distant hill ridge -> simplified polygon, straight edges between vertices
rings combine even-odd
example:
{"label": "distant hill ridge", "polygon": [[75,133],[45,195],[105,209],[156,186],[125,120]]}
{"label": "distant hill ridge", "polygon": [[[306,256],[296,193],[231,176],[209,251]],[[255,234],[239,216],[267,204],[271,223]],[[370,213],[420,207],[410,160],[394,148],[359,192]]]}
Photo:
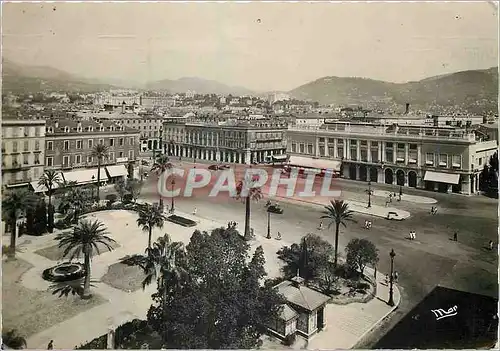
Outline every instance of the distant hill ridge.
{"label": "distant hill ridge", "polygon": [[[294,98],[304,100],[317,101],[323,104],[372,106],[381,109],[402,106],[408,102],[413,108],[430,109],[435,106],[447,108],[461,108],[476,113],[498,111],[498,66],[487,69],[462,71],[430,77],[414,82],[394,83],[359,77],[339,77],[333,76],[323,77],[300,86],[288,92]],[[88,79],[47,66],[29,66],[18,64],[4,58],[2,62],[2,72],[3,90],[15,93],[31,93],[43,91],[93,92],[128,87],[115,84],[111,84],[95,79]],[[212,80],[193,77],[185,77],[175,80],[167,79],[150,82],[138,88],[149,90],[166,91],[172,93],[180,93],[191,91],[202,94],[208,93],[242,95],[261,95],[243,87],[231,86]]]}

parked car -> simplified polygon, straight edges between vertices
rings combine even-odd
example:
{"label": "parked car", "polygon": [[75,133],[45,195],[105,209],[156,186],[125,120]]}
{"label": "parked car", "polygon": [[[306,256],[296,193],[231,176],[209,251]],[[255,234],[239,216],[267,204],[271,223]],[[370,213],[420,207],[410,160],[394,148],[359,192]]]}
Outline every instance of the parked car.
{"label": "parked car", "polygon": [[207,168],[210,170],[218,170],[219,168],[219,166],[217,165],[211,165]]}
{"label": "parked car", "polygon": [[284,211],[283,210],[278,204],[272,204],[267,207],[267,211],[272,213],[279,214],[283,214]]}
{"label": "parked car", "polygon": [[396,212],[390,211],[389,213],[388,211],[387,218],[387,219],[392,220],[392,219],[396,219],[397,216],[398,218],[398,214]]}

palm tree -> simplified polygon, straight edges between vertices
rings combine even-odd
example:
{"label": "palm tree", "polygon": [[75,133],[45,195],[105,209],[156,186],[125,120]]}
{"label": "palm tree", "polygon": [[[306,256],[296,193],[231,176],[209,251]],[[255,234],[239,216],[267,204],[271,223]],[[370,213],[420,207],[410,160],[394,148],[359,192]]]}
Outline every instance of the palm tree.
{"label": "palm tree", "polygon": [[341,223],[346,228],[346,221],[354,221],[353,217],[353,211],[349,210],[348,204],[342,200],[337,200],[333,201],[330,201],[330,205],[325,206],[325,211],[323,211],[323,216],[320,217],[323,219],[330,219],[329,228],[333,224],[335,224],[336,231],[335,232],[335,247],[334,266],[337,267],[338,250],[339,228]]}
{"label": "palm tree", "polygon": [[79,215],[83,212],[84,208],[88,205],[91,200],[91,195],[90,197],[89,191],[84,189],[75,187],[71,187],[66,193],[63,199],[63,206],[73,209],[74,213],[73,214],[73,222],[78,224]]}
{"label": "palm tree", "polygon": [[59,241],[58,247],[63,249],[63,257],[68,257],[70,261],[79,257],[83,254],[84,258],[85,276],[83,291],[81,296],[83,300],[91,297],[90,291],[91,277],[91,259],[94,253],[100,254],[99,244],[109,251],[115,249],[110,245],[116,242],[116,241],[106,235],[107,234],[107,230],[102,223],[98,221],[83,220],[75,227],[73,231],[61,233],[54,238]]}
{"label": "palm tree", "polygon": [[99,202],[100,200],[100,178],[101,164],[103,160],[103,159],[107,159],[109,155],[109,147],[103,144],[96,144],[91,152],[91,156],[97,158],[98,171],[97,176],[97,196]]}
{"label": "palm tree", "polygon": [[143,232],[148,232],[148,248],[151,248],[152,232],[154,227],[162,228],[166,218],[163,214],[159,206],[155,204],[154,205],[148,204],[143,204],[138,206],[138,213],[139,217],[137,220],[137,225],[142,228]]}
{"label": "palm tree", "polygon": [[30,207],[35,209],[37,198],[33,194],[25,190],[20,190],[16,191],[13,191],[3,195],[2,206],[2,210],[5,216],[7,221],[10,225],[11,229],[11,237],[10,244],[9,253],[11,257],[15,257],[16,242],[17,236],[16,229],[17,231],[17,220],[22,213],[26,211]]}
{"label": "palm tree", "polygon": [[[242,180],[237,184],[236,191],[236,198],[245,202],[245,225],[244,238],[248,240],[250,237],[250,226],[251,204],[250,206],[251,201],[259,201],[263,196],[262,191],[260,187],[255,187],[251,186],[256,182],[256,179],[245,179],[247,180]],[[248,189],[248,193],[243,193],[243,191],[246,187],[247,184],[249,184]]]}
{"label": "palm tree", "polygon": [[5,349],[4,345],[11,349],[23,349],[27,348],[27,343],[25,338],[19,334],[17,330],[13,329],[2,333],[2,349]]}
{"label": "palm tree", "polygon": [[46,188],[48,197],[49,198],[48,203],[48,228],[49,232],[52,232],[54,224],[54,209],[51,202],[53,194],[54,194],[56,185],[60,184],[61,178],[60,172],[55,171],[50,169],[45,171],[39,180],[38,185]]}
{"label": "palm tree", "polygon": [[[159,176],[166,171],[173,168],[173,164],[170,161],[168,156],[166,155],[160,155],[160,156],[155,159],[157,160],[154,160],[154,163],[151,170],[153,171]],[[160,194],[160,198],[159,205],[160,203],[160,208],[163,208],[163,200]]]}

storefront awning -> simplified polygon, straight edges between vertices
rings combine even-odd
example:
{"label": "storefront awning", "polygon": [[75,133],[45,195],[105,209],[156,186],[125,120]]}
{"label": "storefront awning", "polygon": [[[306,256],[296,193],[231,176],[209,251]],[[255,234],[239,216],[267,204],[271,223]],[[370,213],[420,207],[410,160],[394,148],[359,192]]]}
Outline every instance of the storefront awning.
{"label": "storefront awning", "polygon": [[282,161],[286,160],[288,156],[286,155],[273,155],[272,158],[276,160]]}
{"label": "storefront awning", "polygon": [[424,178],[424,181],[429,181],[445,183],[449,184],[453,184],[455,185],[459,183],[460,174],[441,173],[441,172],[426,171]]}
{"label": "storefront awning", "polygon": [[122,165],[118,165],[106,166],[106,169],[108,173],[108,176],[112,178],[115,177],[120,177],[125,176],[129,173],[128,172],[125,166],[125,165],[121,164]]}
{"label": "storefront awning", "polygon": [[[66,172],[63,172],[63,176],[66,182],[76,181],[78,185],[83,184],[93,183],[97,182],[97,168],[93,168],[91,169],[85,169]],[[100,176],[102,181],[108,181],[107,176],[104,168],[101,168]]]}
{"label": "storefront awning", "polygon": [[[30,182],[30,184],[34,191],[34,193],[35,193],[45,192],[49,190],[44,186],[40,186],[39,184],[39,181],[33,181],[35,182]],[[59,183],[55,182],[57,183],[54,183],[52,188],[53,190],[58,188],[59,187]],[[62,179],[62,174],[60,177],[61,181]]]}
{"label": "storefront awning", "polygon": [[290,156],[289,165],[292,166],[308,168],[323,169],[331,169],[335,171],[340,171],[341,161],[334,160],[320,159],[315,159],[308,157],[294,156]]}

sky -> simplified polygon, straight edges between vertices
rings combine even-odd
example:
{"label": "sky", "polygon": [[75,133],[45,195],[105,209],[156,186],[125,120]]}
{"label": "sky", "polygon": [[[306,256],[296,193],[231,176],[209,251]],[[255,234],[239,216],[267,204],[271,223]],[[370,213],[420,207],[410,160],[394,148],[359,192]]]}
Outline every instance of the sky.
{"label": "sky", "polygon": [[88,78],[117,79],[133,82],[141,82],[192,77],[216,80],[229,85],[242,86],[257,91],[288,90],[325,76],[362,77],[395,82],[404,82],[456,71],[487,68],[498,65],[498,10],[491,2],[461,3],[44,3],[8,3],[2,5],[3,55],[12,61],[23,64],[49,66]]}

